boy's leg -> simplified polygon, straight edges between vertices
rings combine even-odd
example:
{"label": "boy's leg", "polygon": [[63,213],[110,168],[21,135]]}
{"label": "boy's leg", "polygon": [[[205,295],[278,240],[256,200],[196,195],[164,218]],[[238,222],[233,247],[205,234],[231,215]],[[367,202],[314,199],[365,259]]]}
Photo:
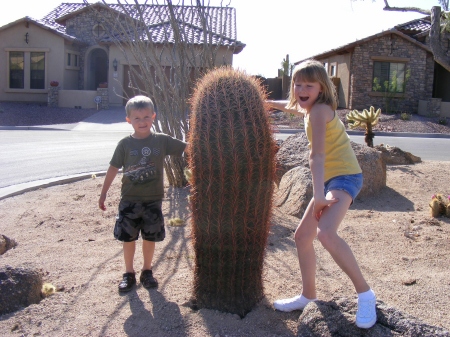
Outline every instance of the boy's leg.
{"label": "boy's leg", "polygon": [[143,217],[144,224],[141,233],[143,241],[142,247],[144,260],[144,263],[140,277],[141,284],[146,288],[153,288],[158,286],[158,282],[153,276],[152,263],[155,247],[155,243],[163,240],[165,237],[164,218],[161,210],[162,204],[162,200],[159,200],[151,202],[145,203],[145,209]]}
{"label": "boy's leg", "polygon": [[135,253],[136,241],[132,241],[130,242],[123,242],[123,250],[124,258],[126,273],[134,273],[134,257]]}
{"label": "boy's leg", "polygon": [[142,270],[151,270],[152,268],[152,261],[155,249],[155,242],[153,241],[142,240],[142,247],[143,257],[144,261]]}
{"label": "boy's leg", "polygon": [[144,260],[144,264],[141,272],[140,279],[141,284],[146,288],[154,288],[158,286],[157,280],[153,276],[152,265],[152,261],[154,253],[155,247],[155,241],[150,241],[143,239],[142,249],[143,253]]}
{"label": "boy's leg", "polygon": [[134,271],[133,262],[135,250],[135,240],[130,242],[123,242],[123,251],[126,271],[123,275],[122,279],[118,286],[119,292],[126,292],[131,290],[136,283],[135,273]]}

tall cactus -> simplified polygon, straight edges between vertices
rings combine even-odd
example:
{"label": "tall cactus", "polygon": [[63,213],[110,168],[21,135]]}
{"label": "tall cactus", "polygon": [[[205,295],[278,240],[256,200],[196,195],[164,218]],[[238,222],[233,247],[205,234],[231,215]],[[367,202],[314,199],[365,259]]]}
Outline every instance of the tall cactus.
{"label": "tall cactus", "polygon": [[228,67],[215,69],[206,74],[197,85],[191,100],[192,111],[187,150],[191,189],[192,233],[195,256],[194,285],[193,294],[198,307],[210,308],[245,316],[263,296],[262,269],[271,216],[275,170],[275,144],[265,104],[266,94],[257,80],[243,72]]}

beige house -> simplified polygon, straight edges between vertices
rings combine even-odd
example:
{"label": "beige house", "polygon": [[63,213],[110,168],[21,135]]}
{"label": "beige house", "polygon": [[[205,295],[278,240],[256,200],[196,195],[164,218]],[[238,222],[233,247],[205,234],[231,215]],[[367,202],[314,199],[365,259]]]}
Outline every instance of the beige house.
{"label": "beige house", "polygon": [[[450,73],[434,61],[432,52],[429,46],[429,31],[431,27],[430,17],[426,17],[395,26],[391,29],[311,57],[322,62],[336,85],[339,103],[339,107],[362,110],[371,106],[385,108],[386,102],[386,96],[383,90],[383,83],[387,81],[392,84],[393,76],[397,76],[397,93],[392,96],[390,103],[393,111],[450,117]],[[448,39],[443,38],[441,43],[449,45]],[[380,83],[378,89],[374,83],[375,78]],[[406,78],[408,72],[411,77]]]}
{"label": "beige house", "polygon": [[[130,97],[128,71],[130,67],[136,67],[137,63],[128,49],[121,49],[108,34],[107,26],[104,21],[106,16],[98,14],[104,12],[112,13],[101,3],[88,5],[83,3],[62,3],[42,19],[36,20],[28,16],[0,27],[0,101],[48,102],[50,106],[92,108],[99,102],[103,107],[124,105],[124,97]],[[209,31],[205,33],[200,24],[196,25],[191,16],[189,22],[180,22],[180,27],[187,29],[194,38],[191,43],[200,45],[204,43],[203,39],[208,35],[208,43],[217,46],[217,52],[215,60],[217,65],[232,65],[233,55],[241,52],[246,45],[236,40],[236,15],[234,7],[204,7],[203,10],[209,20],[216,23],[209,26]],[[141,7],[145,12],[145,25],[152,33],[153,42],[167,45],[174,41],[170,26],[161,13],[169,9],[165,5],[146,5]],[[115,20],[130,20],[124,15],[123,7],[110,3],[109,7],[116,13]],[[191,15],[196,15],[196,7],[173,7],[178,11],[187,11]],[[170,67],[170,61],[165,66]]]}

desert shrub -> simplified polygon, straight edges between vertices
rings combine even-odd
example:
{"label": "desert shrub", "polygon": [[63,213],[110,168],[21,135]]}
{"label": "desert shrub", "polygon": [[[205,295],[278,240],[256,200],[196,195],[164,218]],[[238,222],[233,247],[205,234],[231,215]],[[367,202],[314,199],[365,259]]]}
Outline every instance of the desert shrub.
{"label": "desert shrub", "polygon": [[404,112],[402,114],[401,112],[400,118],[405,121],[411,120],[411,114]]}

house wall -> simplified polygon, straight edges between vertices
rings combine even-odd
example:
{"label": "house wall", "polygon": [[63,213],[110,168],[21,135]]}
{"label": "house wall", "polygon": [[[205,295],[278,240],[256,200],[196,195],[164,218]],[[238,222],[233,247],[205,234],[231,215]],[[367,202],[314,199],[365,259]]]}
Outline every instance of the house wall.
{"label": "house wall", "polygon": [[65,44],[64,63],[64,72],[62,85],[62,89],[67,90],[75,90],[79,89],[79,81],[78,83],[80,66],[69,66],[67,63],[68,53],[72,54],[72,63],[74,62],[73,58],[74,54],[78,56],[78,62],[81,62],[81,57],[79,48],[77,46],[69,44]]}
{"label": "house wall", "polygon": [[[125,48],[125,53],[120,50],[114,45],[109,45],[109,64],[108,71],[109,87],[108,85],[110,105],[115,106],[123,106],[124,88],[127,84],[123,82],[125,77],[124,70],[129,65],[138,65],[138,63],[129,50]],[[233,53],[227,48],[223,47],[218,50],[215,64],[218,66],[226,64],[231,66],[233,58]],[[161,63],[164,66],[170,66],[172,63],[172,56],[167,52],[162,52]],[[117,72],[115,72],[112,65],[115,58],[118,62]],[[199,59],[197,64],[200,64]]]}
{"label": "house wall", "polygon": [[[46,102],[49,84],[53,80],[57,80],[61,83],[64,77],[62,72],[64,57],[64,39],[30,22],[28,24],[28,28],[26,22],[17,22],[19,23],[3,29],[0,33],[0,101]],[[9,89],[9,51],[39,52],[42,51],[46,53],[45,62],[45,79],[46,89],[29,89],[29,63],[25,62],[25,89]],[[28,43],[25,42],[25,33],[28,33]]]}
{"label": "house wall", "polygon": [[340,55],[333,55],[327,58],[321,59],[317,59],[323,63],[327,63],[328,68],[327,71],[330,77],[332,76],[331,71],[331,66],[336,64],[336,73],[335,77],[339,78],[340,82],[339,86],[336,88],[338,97],[338,108],[348,108],[349,104],[350,75],[350,71],[351,53],[347,53]]}
{"label": "house wall", "polygon": [[383,93],[375,92],[372,91],[373,82],[373,65],[374,61],[402,62],[405,61],[407,71],[409,68],[411,76],[406,85],[405,92],[403,98],[393,98],[397,111],[403,111],[416,113],[418,109],[419,100],[429,100],[432,96],[432,89],[434,66],[431,56],[427,51],[395,34],[389,34],[374,39],[355,47],[352,57],[352,64],[350,84],[350,103],[349,108],[360,110],[372,106],[379,108],[385,109],[385,100]]}
{"label": "house wall", "polygon": [[[85,89],[89,88],[89,68],[87,62],[89,62],[89,54],[93,49],[98,48],[104,49],[108,56],[108,62],[107,73],[109,102],[111,106],[122,106],[124,94],[124,65],[137,65],[138,63],[130,51],[126,46],[122,46],[126,51],[120,50],[115,44],[103,45],[99,45],[98,40],[104,36],[97,37],[93,28],[100,23],[107,29],[109,23],[104,19],[110,15],[107,11],[100,9],[101,14],[96,14],[96,12],[88,10],[68,19],[66,23],[66,30],[68,34],[76,36],[88,45],[80,48],[80,68],[78,80],[78,89]],[[233,60],[233,53],[227,47],[221,47],[216,54],[216,65],[221,65],[226,64],[231,65]],[[170,54],[170,50],[162,52],[159,50],[156,54],[161,58],[163,66],[170,66],[174,57]],[[117,60],[118,64],[117,71],[113,69],[113,60]],[[200,63],[198,58],[198,65]]]}

